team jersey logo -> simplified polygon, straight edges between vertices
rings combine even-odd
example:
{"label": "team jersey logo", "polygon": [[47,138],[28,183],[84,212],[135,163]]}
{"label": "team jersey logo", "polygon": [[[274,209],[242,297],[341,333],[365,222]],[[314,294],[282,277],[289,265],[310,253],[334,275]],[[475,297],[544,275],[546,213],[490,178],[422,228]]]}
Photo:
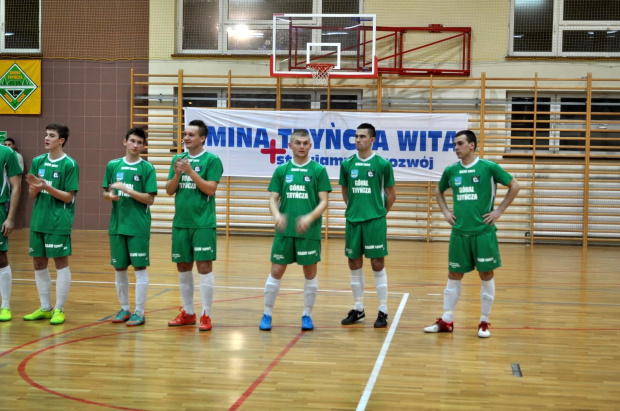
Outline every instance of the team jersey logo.
{"label": "team jersey logo", "polygon": [[289,184],[293,182],[293,175],[291,174],[285,176],[285,181],[288,185]]}
{"label": "team jersey logo", "polygon": [[480,181],[480,176],[473,176],[472,178],[472,182],[475,183],[479,183]]}
{"label": "team jersey logo", "polygon": [[197,165],[194,167],[194,171],[198,173],[200,173],[202,169],[202,166],[201,165]]}
{"label": "team jersey logo", "polygon": [[116,179],[117,183],[118,181],[122,181],[124,177],[124,172],[117,172],[116,175]]}
{"label": "team jersey logo", "polygon": [[351,172],[351,178],[357,178],[358,176],[358,170],[356,169],[352,169]]}
{"label": "team jersey logo", "polygon": [[60,173],[57,171],[56,170],[53,174],[53,178],[55,179],[59,179],[60,177]]}
{"label": "team jersey logo", "polygon": [[304,178],[304,182],[311,182],[312,180],[312,176],[308,175],[305,175]]}
{"label": "team jersey logo", "polygon": [[457,176],[456,178],[455,176],[454,182],[456,186],[460,186],[462,183],[462,178],[461,176]]}
{"label": "team jersey logo", "polygon": [[39,169],[38,172],[39,177],[43,178],[45,175],[45,169]]}
{"label": "team jersey logo", "polygon": [[374,172],[371,170],[370,169],[367,173],[367,177],[369,178],[373,178],[374,176]]}
{"label": "team jersey logo", "polygon": [[137,182],[141,181],[141,176],[139,175],[134,175],[133,178],[134,181]]}

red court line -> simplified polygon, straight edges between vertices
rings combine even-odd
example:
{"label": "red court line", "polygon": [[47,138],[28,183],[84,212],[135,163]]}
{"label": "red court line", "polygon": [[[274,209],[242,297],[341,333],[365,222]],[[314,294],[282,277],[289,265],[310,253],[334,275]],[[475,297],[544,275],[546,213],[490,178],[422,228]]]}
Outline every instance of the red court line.
{"label": "red court line", "polygon": [[[64,334],[70,333],[81,329],[93,326],[108,323],[112,320],[107,320],[105,321],[99,321],[92,323],[84,325],[60,332],[51,334],[47,336],[36,339],[22,344],[0,353],[0,357],[2,357],[27,346],[54,337]],[[262,298],[264,295],[260,295],[256,296],[244,297],[219,300],[213,302],[217,303],[237,301],[247,299],[251,299]],[[174,309],[180,306],[172,306],[172,307],[150,310],[146,312],[148,314],[156,312]],[[303,292],[293,292],[289,293],[281,293],[282,296],[287,295],[299,294]],[[201,304],[196,304],[194,305],[198,306]]]}
{"label": "red court line", "polygon": [[44,352],[60,346],[74,343],[98,338],[111,336],[130,333],[143,332],[148,330],[142,330],[140,331],[122,332],[112,333],[82,338],[64,342],[47,347],[34,352],[29,355],[21,361],[18,367],[18,371],[23,380],[30,384],[32,386],[45,392],[67,399],[86,404],[124,410],[144,411],[140,409],[118,406],[109,404],[96,402],[75,397],[52,390],[36,382],[30,378],[26,372],[26,367],[29,361],[36,356]]}
{"label": "red court line", "polygon": [[[213,304],[218,303],[231,302],[244,300],[251,299],[255,299],[262,298],[265,296],[262,294],[259,295],[246,297],[239,297],[219,300],[213,301]],[[173,308],[178,308],[181,306],[177,305],[172,307],[156,309],[147,311],[146,313],[151,313],[164,311],[169,310]],[[303,294],[303,291],[294,291],[296,292],[282,293],[278,294],[278,296],[286,296],[290,295]],[[195,303],[194,306],[196,307],[200,307],[203,305],[200,303]]]}
{"label": "red court line", "polygon": [[250,386],[241,396],[228,410],[237,410],[262,382],[267,376],[270,372],[299,340],[303,336],[304,332],[302,331],[297,334],[297,335],[282,351],[257,379],[253,382]]}
{"label": "red court line", "polygon": [[56,333],[53,333],[47,336],[36,339],[22,344],[12,348],[4,352],[0,353],[0,357],[4,356],[22,348],[47,339],[78,330],[96,325],[101,324],[108,322],[107,320],[102,322],[97,322],[77,327],[67,330]]}
{"label": "red court line", "polygon": [[[599,282],[589,281],[567,282],[541,282],[537,281],[519,282],[506,282],[502,281],[500,286],[512,286],[531,287],[529,286],[543,287],[557,289],[563,289],[563,287],[576,286],[585,286],[580,289],[586,289],[594,287],[618,287],[620,284],[612,282]],[[413,288],[424,288],[445,287],[447,283],[400,283],[390,284],[390,292],[396,292],[393,290],[403,290],[401,292],[407,292],[408,289]],[[479,287],[480,283],[473,279],[471,283],[463,283],[462,287]],[[365,290],[374,290],[370,286],[369,288],[365,288]],[[347,291],[347,289],[342,289],[342,291]]]}
{"label": "red court line", "polygon": [[[71,396],[54,391],[36,382],[29,377],[26,372],[26,366],[30,360],[39,354],[63,345],[104,337],[131,333],[155,331],[161,331],[161,329],[147,330],[136,330],[103,334],[58,343],[36,351],[30,354],[19,363],[18,370],[20,376],[28,383],[32,386],[45,392],[67,399],[87,404],[125,410],[141,410],[139,409],[131,408],[96,402]],[[111,322],[110,319],[105,321],[99,321],[59,332],[27,342],[0,353],[0,357],[4,356],[22,348],[50,338],[69,333],[82,329]],[[280,354],[257,381],[244,393],[245,399],[243,396],[237,402],[240,406],[245,400],[276,365],[288,351],[302,336],[304,332],[300,332],[297,336]],[[236,298],[214,301],[216,303],[236,301],[246,299],[261,298],[262,295],[256,296]],[[169,308],[165,308],[149,311],[147,313],[172,309],[179,306],[174,306]],[[299,294],[299,292],[285,293],[288,294]]]}
{"label": "red court line", "polygon": [[[572,328],[566,327],[562,328],[558,327],[540,327],[522,326],[517,327],[490,327],[494,330],[503,330],[526,331],[530,330],[535,331],[554,331],[577,332],[601,331],[616,332],[620,331],[620,328]],[[426,325],[420,325],[418,326],[399,326],[399,329],[403,329],[422,330]],[[469,326],[467,327],[458,327],[458,330],[477,330],[477,326]],[[426,335],[436,335],[435,333],[425,334]],[[455,326],[455,330],[453,333],[457,332]],[[323,328],[330,328],[328,327],[320,327]],[[447,332],[446,335],[450,335]]]}

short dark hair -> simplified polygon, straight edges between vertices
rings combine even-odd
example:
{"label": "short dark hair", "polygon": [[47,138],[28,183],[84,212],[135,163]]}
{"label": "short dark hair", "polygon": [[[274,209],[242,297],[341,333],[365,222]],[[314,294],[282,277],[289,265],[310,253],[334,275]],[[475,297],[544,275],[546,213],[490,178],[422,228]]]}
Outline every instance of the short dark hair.
{"label": "short dark hair", "polygon": [[368,123],[362,123],[356,128],[359,129],[365,129],[369,130],[370,137],[376,137],[376,132],[375,128],[372,124]]}
{"label": "short dark hair", "polygon": [[13,138],[9,137],[8,136],[5,140],[5,142],[8,141],[12,143],[14,146],[15,144],[15,140]]}
{"label": "short dark hair", "polygon": [[52,130],[57,132],[59,136],[59,138],[64,138],[65,140],[63,144],[62,143],[63,148],[64,146],[67,141],[69,137],[69,128],[63,124],[55,122],[54,122],[47,124],[45,129],[48,130]]}
{"label": "short dark hair", "polygon": [[458,132],[457,132],[454,138],[458,137],[462,135],[466,136],[466,139],[468,143],[474,143],[474,150],[476,149],[477,145],[477,138],[474,132],[470,130],[462,130]]}
{"label": "short dark hair", "polygon": [[307,137],[309,137],[309,134],[307,130],[303,129],[297,129],[293,131],[292,136]]}
{"label": "short dark hair", "polygon": [[207,127],[205,123],[201,120],[193,120],[187,125],[192,126],[197,126],[198,128],[198,132],[199,136],[207,136]]}
{"label": "short dark hair", "polygon": [[135,135],[142,138],[144,143],[146,142],[147,138],[147,137],[146,133],[144,129],[140,127],[135,127],[137,128],[132,128],[128,130],[125,137],[126,142],[131,135]]}

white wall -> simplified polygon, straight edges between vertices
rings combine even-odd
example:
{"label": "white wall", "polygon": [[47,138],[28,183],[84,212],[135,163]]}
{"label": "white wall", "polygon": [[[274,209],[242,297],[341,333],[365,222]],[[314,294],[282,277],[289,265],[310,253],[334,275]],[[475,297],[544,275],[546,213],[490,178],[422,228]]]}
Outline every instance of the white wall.
{"label": "white wall", "polygon": [[[582,77],[590,73],[595,77],[617,77],[620,62],[607,60],[592,61],[551,59],[507,60],[510,11],[510,0],[441,0],[437,1],[419,0],[366,0],[364,13],[377,14],[378,25],[389,26],[427,26],[434,23],[450,26],[472,26],[472,76],[478,77],[482,72],[491,77],[532,77],[536,72],[541,77]],[[213,74],[226,75],[230,69],[234,75],[269,75],[268,59],[245,58],[219,58],[187,59],[170,57],[175,53],[176,19],[176,2],[168,0],[151,0],[150,15],[150,73],[176,74],[179,69],[183,69],[186,74]]]}

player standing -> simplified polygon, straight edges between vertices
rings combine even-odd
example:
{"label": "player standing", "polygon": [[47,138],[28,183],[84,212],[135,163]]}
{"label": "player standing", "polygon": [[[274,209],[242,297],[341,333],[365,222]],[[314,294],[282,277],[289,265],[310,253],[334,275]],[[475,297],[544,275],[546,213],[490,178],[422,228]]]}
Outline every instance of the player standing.
{"label": "player standing", "polygon": [[301,327],[304,332],[315,329],[311,316],[318,289],[317,268],[321,253],[321,237],[322,215],[328,205],[328,193],[332,190],[326,168],[309,158],[309,152],[312,146],[311,138],[306,130],[296,130],[292,133],[289,143],[289,147],[293,153],[293,159],[279,166],[275,170],[268,188],[271,193],[269,203],[270,208],[276,227],[271,253],[272,268],[265,285],[265,308],[259,327],[263,331],[271,330],[273,308],[280,288],[280,282],[288,265],[296,262],[303,267],[304,277],[304,307]]}
{"label": "player standing", "polygon": [[0,294],[1,298],[0,313],[0,322],[10,321],[12,317],[10,306],[10,299],[12,287],[12,273],[7,254],[8,248],[8,237],[13,232],[14,226],[14,221],[18,206],[21,192],[21,175],[23,172],[15,152],[8,147],[0,146],[0,167],[2,170],[2,186],[0,190],[0,221],[2,221],[0,241]]}
{"label": "player standing", "polygon": [[357,153],[341,163],[339,183],[342,187],[343,199],[347,206],[345,214],[346,219],[345,236],[345,254],[348,258],[348,264],[351,271],[351,286],[355,303],[354,307],[341,322],[342,325],[350,325],[364,318],[363,297],[365,282],[362,266],[364,256],[370,257],[379,304],[378,317],[374,324],[374,328],[384,328],[388,325],[387,288],[387,276],[384,263],[385,256],[388,255],[387,240],[387,225],[386,216],[396,199],[396,195],[393,169],[390,162],[373,152],[372,147],[376,137],[375,126],[364,122],[356,129],[355,140]]}
{"label": "player standing", "polygon": [[[478,329],[478,337],[487,338],[491,336],[488,319],[495,297],[494,269],[501,267],[501,263],[495,223],[516,197],[520,189],[519,182],[497,164],[491,161],[482,159],[475,155],[477,144],[476,134],[469,130],[464,130],[457,133],[454,139],[455,151],[460,161],[449,166],[444,170],[436,191],[437,201],[447,222],[452,226],[449,248],[449,269],[447,286],[444,292],[444,313],[434,324],[424,328],[425,333],[453,332],[453,314],[461,292],[461,281],[465,273],[477,269],[481,282],[481,314]],[[508,186],[508,191],[504,199],[497,208],[493,210],[497,183]],[[449,188],[453,189],[453,206],[454,212],[450,212],[443,193]]]}
{"label": "player standing", "polygon": [[202,300],[202,306],[199,331],[209,331],[212,327],[210,315],[214,289],[214,275],[212,271],[212,263],[216,258],[216,220],[215,195],[223,170],[222,162],[217,155],[205,151],[203,147],[207,134],[207,126],[200,120],[192,120],[185,129],[183,141],[187,152],[173,156],[165,192],[169,195],[175,194],[175,214],[173,220],[172,243],[172,261],[177,264],[180,291],[183,306],[179,315],[168,323],[170,327],[196,324],[196,316],[193,305],[194,286],[193,267],[195,261],[199,275],[199,287]]}
{"label": "player standing", "polygon": [[[126,134],[124,144],[126,148],[126,156],[112,160],[107,165],[103,182],[103,198],[113,203],[108,232],[110,244],[111,263],[115,270],[115,284],[121,308],[112,321],[114,323],[126,322],[126,326],[137,326],[145,323],[144,309],[147,295],[149,281],[147,269],[149,265],[149,249],[151,218],[150,207],[153,203],[157,190],[156,172],[152,164],[140,157],[147,140],[145,131],[141,128],[132,128]],[[130,264],[134,267],[134,273],[136,278],[135,295],[135,312],[131,314],[129,303],[129,281],[127,269]]]}
{"label": "player standing", "polygon": [[[62,324],[65,320],[64,308],[71,285],[71,272],[69,266],[69,257],[72,253],[71,242],[71,233],[75,208],[75,197],[78,190],[79,174],[78,164],[70,157],[64,153],[63,148],[69,138],[69,129],[64,125],[57,122],[46,125],[45,147],[49,152],[33,159],[29,173],[26,178],[29,185],[29,197],[35,200],[31,218],[29,249],[29,255],[33,257],[36,283],[40,301],[40,308],[23,317],[26,321],[50,319],[50,324]],[[51,279],[48,267],[48,258],[53,258],[57,272],[56,287],[56,303],[52,312],[51,297]]]}

